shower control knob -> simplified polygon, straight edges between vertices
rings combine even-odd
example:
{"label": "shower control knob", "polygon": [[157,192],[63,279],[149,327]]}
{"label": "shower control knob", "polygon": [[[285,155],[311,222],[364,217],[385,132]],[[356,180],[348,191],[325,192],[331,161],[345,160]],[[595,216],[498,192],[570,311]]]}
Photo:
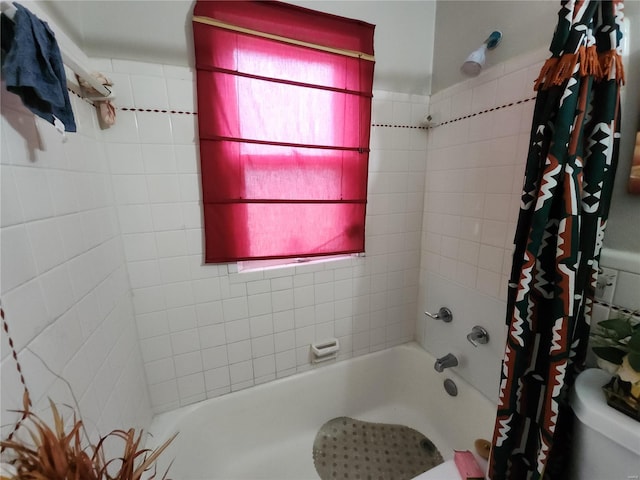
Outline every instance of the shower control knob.
{"label": "shower control knob", "polygon": [[452,313],[450,309],[446,307],[441,307],[436,315],[429,312],[425,311],[425,315],[437,320],[441,320],[446,323],[448,323],[452,321]]}
{"label": "shower control knob", "polygon": [[487,344],[489,340],[489,335],[486,329],[480,326],[474,326],[471,332],[467,336],[467,340],[476,347],[480,344]]}

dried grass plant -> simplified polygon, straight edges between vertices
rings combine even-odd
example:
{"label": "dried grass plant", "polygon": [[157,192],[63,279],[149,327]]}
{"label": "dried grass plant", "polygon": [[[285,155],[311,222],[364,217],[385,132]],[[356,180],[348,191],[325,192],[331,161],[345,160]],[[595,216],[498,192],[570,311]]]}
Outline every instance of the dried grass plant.
{"label": "dried grass plant", "polygon": [[[82,420],[77,419],[75,413],[69,431],[65,431],[65,422],[54,403],[50,400],[52,415],[52,425],[48,424],[29,409],[28,394],[24,397],[24,420],[19,427],[27,432],[31,442],[18,439],[1,441],[0,445],[5,454],[3,461],[13,466],[15,473],[8,477],[2,474],[0,480],[139,480],[143,478],[151,480],[156,478],[155,462],[176,436],[174,435],[154,451],[141,447],[142,432],[136,433],[135,429],[123,430],[114,430],[106,436],[101,437],[97,443],[91,444],[88,440],[83,444],[83,437],[88,438],[83,426]],[[113,458],[106,458],[104,444],[113,440],[119,441],[123,445],[122,456]],[[161,478],[167,480],[168,469]]]}

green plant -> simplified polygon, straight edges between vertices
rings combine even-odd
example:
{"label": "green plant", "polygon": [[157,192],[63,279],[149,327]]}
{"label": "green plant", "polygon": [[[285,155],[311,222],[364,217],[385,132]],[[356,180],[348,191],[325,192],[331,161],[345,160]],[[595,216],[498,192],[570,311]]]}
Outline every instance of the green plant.
{"label": "green plant", "polygon": [[622,380],[636,385],[640,394],[640,322],[634,319],[634,312],[625,316],[621,316],[602,321],[592,328],[591,339],[592,349],[597,358],[607,363],[599,361],[599,365],[618,377]]}

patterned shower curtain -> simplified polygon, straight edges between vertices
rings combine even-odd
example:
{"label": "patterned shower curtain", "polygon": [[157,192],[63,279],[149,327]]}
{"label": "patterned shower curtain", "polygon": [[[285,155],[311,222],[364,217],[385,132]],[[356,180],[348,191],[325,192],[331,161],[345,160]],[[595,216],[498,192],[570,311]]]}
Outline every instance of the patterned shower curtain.
{"label": "patterned shower curtain", "polygon": [[508,335],[502,367],[498,405],[489,470],[490,480],[565,479],[571,445],[572,415],[567,402],[568,392],[584,365],[599,260],[617,162],[620,121],[619,87],[624,83],[621,55],[622,0],[570,0],[562,2],[558,23],[550,48],[552,54],[543,67],[534,87],[538,91],[531,133],[509,288],[507,313]]}

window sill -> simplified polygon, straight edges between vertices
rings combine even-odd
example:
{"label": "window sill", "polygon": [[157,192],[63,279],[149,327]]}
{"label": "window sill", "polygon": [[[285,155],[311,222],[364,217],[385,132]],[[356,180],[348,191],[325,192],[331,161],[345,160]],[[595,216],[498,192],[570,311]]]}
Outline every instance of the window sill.
{"label": "window sill", "polygon": [[261,271],[267,271],[279,269],[290,269],[305,266],[326,266],[323,264],[332,264],[327,268],[340,268],[353,265],[352,261],[365,256],[365,253],[353,254],[313,257],[279,259],[269,260],[241,261],[241,262],[227,264],[228,274],[236,274],[251,273]]}

